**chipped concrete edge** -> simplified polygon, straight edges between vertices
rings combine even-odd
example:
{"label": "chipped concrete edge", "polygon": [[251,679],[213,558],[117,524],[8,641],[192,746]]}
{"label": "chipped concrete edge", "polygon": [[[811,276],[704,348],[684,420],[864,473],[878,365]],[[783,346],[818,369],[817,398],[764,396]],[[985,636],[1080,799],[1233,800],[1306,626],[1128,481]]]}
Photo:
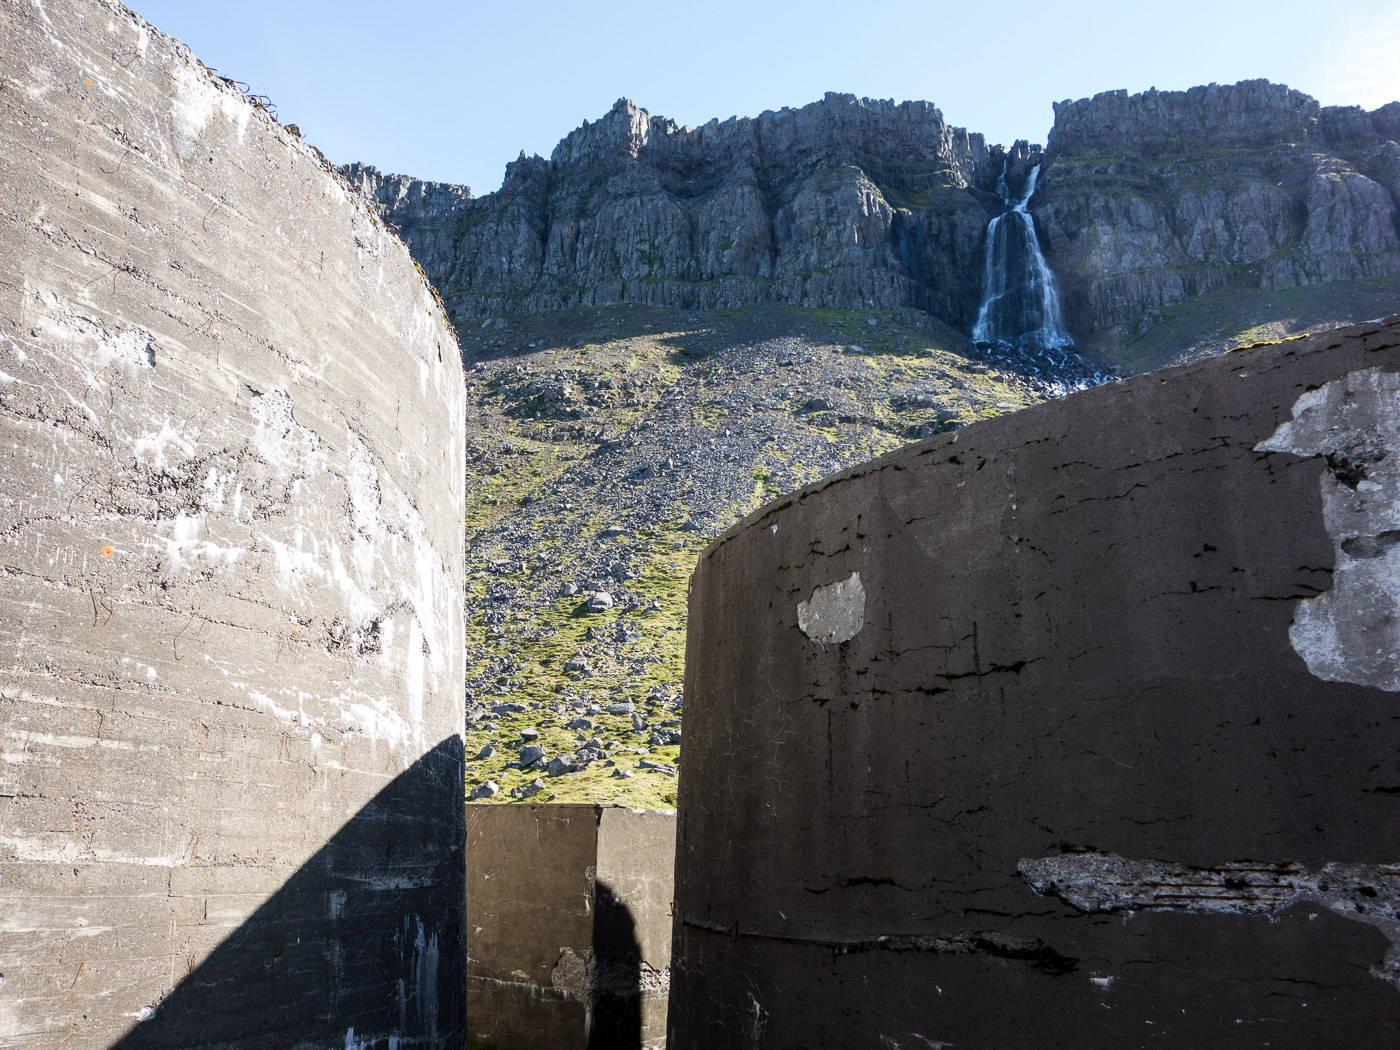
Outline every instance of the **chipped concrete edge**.
{"label": "chipped concrete edge", "polygon": [[816,587],[807,600],[799,602],[796,608],[797,625],[804,634],[826,651],[829,646],[844,643],[854,638],[864,626],[866,593],[859,572],[853,572],[847,579]]}
{"label": "chipped concrete edge", "polygon": [[1083,913],[1103,913],[1144,911],[1204,915],[1252,915],[1273,917],[1299,903],[1315,903],[1344,918],[1375,926],[1391,944],[1382,962],[1371,968],[1372,976],[1400,987],[1400,864],[1328,863],[1313,873],[1297,862],[1237,861],[1202,867],[1167,861],[1127,859],[1107,852],[1087,852],[1018,861],[1018,871],[1037,895],[1059,898]]}
{"label": "chipped concrete edge", "polygon": [[1286,452],[1306,458],[1324,456],[1326,467],[1319,480],[1324,526],[1335,547],[1332,586],[1321,594],[1298,600],[1289,634],[1294,649],[1316,678],[1400,692],[1400,524],[1400,373],[1377,367],[1348,373],[1303,394],[1293,404],[1291,418],[1255,446],[1255,452]]}

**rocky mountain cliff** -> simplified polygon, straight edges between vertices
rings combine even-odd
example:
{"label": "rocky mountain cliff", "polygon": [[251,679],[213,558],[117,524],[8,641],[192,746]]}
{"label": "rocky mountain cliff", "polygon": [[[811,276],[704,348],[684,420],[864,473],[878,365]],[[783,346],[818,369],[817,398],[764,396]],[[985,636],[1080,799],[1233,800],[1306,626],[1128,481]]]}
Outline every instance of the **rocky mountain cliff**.
{"label": "rocky mountain cliff", "polygon": [[[1400,265],[1400,103],[1368,113],[1357,108],[1323,107],[1307,95],[1263,80],[1177,92],[1111,93],[1056,105],[1042,180],[1032,206],[1048,257],[1061,282],[1068,324],[1081,339],[1133,370],[1158,364],[1171,341],[1147,336],[1158,324],[1175,321],[1177,350],[1194,335],[1208,343],[1211,331],[1192,332],[1190,300],[1224,289],[1205,305],[1237,323],[1285,322],[1298,312],[1301,296],[1271,295],[1310,286],[1372,281],[1372,287],[1348,287],[1364,316],[1393,311]],[[1313,295],[1322,323],[1359,320],[1337,294],[1326,317],[1326,296]]]}
{"label": "rocky mountain cliff", "polygon": [[814,307],[918,308],[966,329],[976,317],[985,226],[1000,202],[993,190],[1004,154],[976,135],[948,125],[934,105],[829,94],[820,103],[688,128],[620,100],[600,121],[585,124],[560,142],[548,160],[523,155],[509,165],[501,191],[468,203],[448,195],[448,190],[352,167],[350,175],[379,199],[445,297],[459,324],[487,317],[625,302],[691,309],[748,305],[767,299]]}
{"label": "rocky mountain cliff", "polygon": [[1181,92],[1109,93],[1059,105],[1046,149],[1018,142],[1007,150],[946,122],[936,107],[831,94],[811,105],[688,128],[621,101],[599,121],[586,123],[559,143],[549,159],[522,156],[509,165],[502,190],[476,200],[464,189],[351,166],[346,174],[381,203],[445,298],[459,327],[489,318],[624,302],[691,309],[742,306],[770,299],[807,307],[917,309],[969,334],[981,304],[987,223],[1003,208],[996,186],[1001,173],[1014,191],[1042,161],[1041,179],[1030,206],[1050,263],[1063,287],[1066,322],[1077,343],[1103,363],[1129,372],[1219,348],[1236,340],[1374,316],[1400,293],[1400,103],[1374,111],[1326,106],[1281,85],[1253,81]]}
{"label": "rocky mountain cliff", "polygon": [[1024,197],[1036,164],[1039,177],[1027,207],[1061,291],[1066,323],[1079,347],[1126,372],[1273,335],[1393,312],[1400,301],[1396,105],[1375,111],[1324,109],[1302,94],[1260,82],[1177,93],[1111,94],[1059,106],[1047,149],[1020,143],[1007,150],[947,124],[933,106],[832,96],[804,108],[685,129],[624,102],[563,140],[550,157],[513,161],[501,191],[476,199],[465,189],[351,166],[345,173],[398,229],[444,296],[470,366],[468,491],[468,786],[474,797],[673,805],[680,750],[687,577],[707,541],[768,498],[913,439],[1035,404],[1050,391],[969,338],[982,302],[988,223]]}

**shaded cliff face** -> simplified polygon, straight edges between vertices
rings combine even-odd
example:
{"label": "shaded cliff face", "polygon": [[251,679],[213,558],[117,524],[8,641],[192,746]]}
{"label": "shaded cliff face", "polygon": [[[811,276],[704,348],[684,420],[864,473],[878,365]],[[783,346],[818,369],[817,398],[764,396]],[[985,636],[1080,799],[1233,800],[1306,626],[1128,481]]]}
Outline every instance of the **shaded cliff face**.
{"label": "shaded cliff face", "polygon": [[993,190],[1004,156],[978,136],[948,125],[931,103],[875,101],[832,93],[813,105],[687,128],[620,100],[606,116],[569,134],[548,159],[523,157],[509,165],[501,192],[470,202],[453,189],[353,167],[348,174],[381,202],[449,303],[458,323],[487,317],[623,302],[690,308],[740,306],[771,299],[813,307],[916,307],[969,330],[976,317],[984,227],[1000,203]]}
{"label": "shaded cliff face", "polygon": [[685,129],[621,100],[604,118],[565,137],[549,159],[523,157],[508,166],[502,191],[474,201],[466,189],[351,167],[346,174],[379,202],[442,292],[458,324],[578,306],[637,303],[692,309],[741,306],[769,299],[800,306],[923,310],[970,334],[982,304],[988,222],[1004,208],[996,187],[1004,167],[1009,193],[1020,196],[1033,165],[1044,162],[1029,210],[1064,296],[1065,317],[1071,338],[1100,362],[1130,373],[1235,344],[1390,313],[1400,292],[1400,103],[1377,110],[1327,107],[1284,86],[1254,81],[1178,92],[1110,93],[1058,105],[1048,146],[988,147],[982,136],[950,127],[932,104],[877,101],[832,94],[809,106]]}
{"label": "shaded cliff face", "polygon": [[[1400,103],[1368,113],[1356,108],[1322,107],[1307,95],[1262,80],[1179,92],[1110,93],[1058,105],[1046,152],[1045,175],[1032,208],[1051,264],[1064,286],[1066,319],[1074,333],[1133,370],[1161,363],[1195,343],[1209,350],[1211,320],[1170,308],[1217,291],[1208,303],[1221,325],[1287,322],[1307,296],[1275,294],[1307,286],[1370,281],[1372,293],[1393,297],[1400,267]],[[1333,323],[1353,319],[1338,293],[1331,308]],[[1311,297],[1326,315],[1326,296]],[[1357,307],[1383,313],[1369,302]]]}

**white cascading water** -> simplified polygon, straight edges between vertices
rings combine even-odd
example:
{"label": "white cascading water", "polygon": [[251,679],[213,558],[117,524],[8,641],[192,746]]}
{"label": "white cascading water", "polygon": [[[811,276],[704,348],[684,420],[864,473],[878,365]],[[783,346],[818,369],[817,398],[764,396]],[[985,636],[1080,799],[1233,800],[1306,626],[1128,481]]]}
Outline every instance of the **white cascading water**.
{"label": "white cascading water", "polygon": [[1007,210],[992,219],[987,228],[982,301],[972,335],[974,341],[986,347],[989,355],[1031,372],[1048,385],[1061,391],[1081,388],[1110,378],[1091,369],[1073,349],[1073,340],[1064,325],[1054,277],[1041,250],[1029,207],[1040,173],[1039,163],[1031,169],[1021,198],[1013,199],[1007,186],[1005,163],[997,187]]}

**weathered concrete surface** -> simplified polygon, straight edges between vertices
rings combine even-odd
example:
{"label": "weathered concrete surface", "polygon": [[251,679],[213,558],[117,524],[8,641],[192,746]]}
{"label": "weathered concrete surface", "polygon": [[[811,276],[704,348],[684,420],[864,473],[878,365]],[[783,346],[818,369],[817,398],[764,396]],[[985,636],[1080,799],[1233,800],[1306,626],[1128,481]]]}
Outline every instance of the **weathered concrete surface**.
{"label": "weathered concrete surface", "polygon": [[463,1022],[462,589],[463,383],[456,344],[407,253],[311,149],[121,5],[90,0],[2,0],[0,10],[0,687],[0,1047],[122,1046],[456,1046]]}
{"label": "weathered concrete surface", "polygon": [[1400,317],[1315,338],[1253,349],[1103,387],[912,446],[773,503],[721,537],[702,558],[693,583],[687,666],[685,770],[680,783],[672,1048],[863,1046],[1130,1047],[1394,1047],[1400,1037],[1400,706],[1394,649],[1400,612],[1400,488],[1392,478],[1400,451]]}
{"label": "weathered concrete surface", "polygon": [[468,1035],[473,1042],[516,1050],[567,1050],[571,1047],[611,1050],[664,1047],[671,940],[675,813],[590,805],[467,805]]}

